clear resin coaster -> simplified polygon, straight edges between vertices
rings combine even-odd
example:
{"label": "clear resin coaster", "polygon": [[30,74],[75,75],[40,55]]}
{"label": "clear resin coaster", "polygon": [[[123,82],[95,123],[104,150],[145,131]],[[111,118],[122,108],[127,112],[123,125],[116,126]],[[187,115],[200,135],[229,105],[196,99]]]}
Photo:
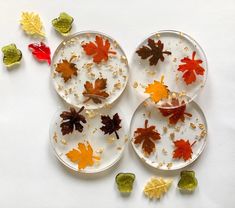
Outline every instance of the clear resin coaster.
{"label": "clear resin coaster", "polygon": [[[193,101],[186,105],[182,105],[181,107],[168,109],[160,108],[149,98],[142,103],[141,103],[135,112],[132,119],[130,129],[130,136],[132,145],[139,158],[149,165],[157,169],[168,170],[173,170],[182,168],[195,161],[202,152],[206,144],[207,126],[205,117],[199,106]],[[176,98],[171,102],[179,102]]]}
{"label": "clear resin coaster", "polygon": [[67,167],[75,171],[86,173],[95,173],[103,171],[112,166],[119,160],[124,150],[125,145],[128,141],[126,125],[125,121],[122,119],[124,114],[120,110],[118,113],[113,111],[112,109],[105,108],[99,111],[95,110],[85,110],[84,107],[77,109],[72,107],[69,109],[62,109],[56,112],[55,116],[53,118],[50,129],[50,141],[53,149],[58,159]]}
{"label": "clear resin coaster", "polygon": [[189,36],[181,32],[173,31],[161,31],[152,35],[143,41],[136,49],[132,61],[132,72],[131,81],[134,87],[139,91],[150,95],[152,99],[158,106],[162,106],[166,103],[171,102],[172,98],[177,98],[183,102],[179,102],[179,106],[188,103],[196,97],[201,89],[203,88],[206,81],[208,68],[205,54],[199,44]]}
{"label": "clear resin coaster", "polygon": [[118,43],[110,37],[101,33],[90,31],[78,33],[66,39],[59,45],[54,54],[52,62],[52,78],[55,88],[58,93],[67,103],[76,107],[80,107],[85,106],[86,109],[97,109],[114,102],[121,94],[124,90],[127,83],[129,70],[126,56]]}

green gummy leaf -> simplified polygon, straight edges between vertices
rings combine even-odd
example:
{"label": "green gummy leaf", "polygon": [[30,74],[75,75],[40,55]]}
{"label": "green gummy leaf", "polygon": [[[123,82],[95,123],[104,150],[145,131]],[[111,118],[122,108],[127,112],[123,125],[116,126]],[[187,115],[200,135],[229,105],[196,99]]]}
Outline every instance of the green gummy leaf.
{"label": "green gummy leaf", "polygon": [[135,179],[135,174],[131,173],[120,173],[116,176],[115,180],[119,190],[122,193],[129,193],[131,192],[133,188],[133,184]]}
{"label": "green gummy leaf", "polygon": [[72,29],[72,25],[74,18],[67,14],[68,13],[63,12],[62,14],[61,12],[59,17],[52,20],[52,24],[55,29],[56,30],[63,35],[65,35]]}
{"label": "green gummy leaf", "polygon": [[1,49],[3,53],[4,57],[3,55],[3,63],[8,67],[12,66],[16,64],[20,63],[20,62],[22,58],[22,52],[18,49],[17,48],[15,44],[10,44],[6,46],[5,46]]}
{"label": "green gummy leaf", "polygon": [[183,191],[187,191],[191,192],[194,191],[198,184],[198,182],[195,176],[195,172],[193,171],[182,171],[181,174],[181,178],[179,182],[178,183],[178,188]]}

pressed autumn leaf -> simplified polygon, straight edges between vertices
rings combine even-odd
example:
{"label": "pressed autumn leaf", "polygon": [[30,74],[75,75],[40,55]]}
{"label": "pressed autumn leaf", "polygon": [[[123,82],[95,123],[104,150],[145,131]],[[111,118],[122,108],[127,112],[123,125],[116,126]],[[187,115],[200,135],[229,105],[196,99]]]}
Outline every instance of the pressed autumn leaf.
{"label": "pressed autumn leaf", "polygon": [[107,83],[107,79],[99,78],[97,80],[96,78],[94,85],[91,82],[87,81],[86,82],[84,85],[85,90],[82,95],[89,98],[83,102],[89,102],[87,101],[92,100],[95,104],[101,103],[101,99],[104,99],[108,97],[110,95],[105,91]]}
{"label": "pressed autumn leaf", "polygon": [[42,42],[39,44],[35,44],[37,43],[31,44],[30,43],[28,47],[31,51],[32,49],[32,53],[36,59],[40,61],[44,61],[48,62],[49,66],[51,63],[51,52],[49,47],[47,46]]}
{"label": "pressed autumn leaf", "polygon": [[66,155],[72,162],[77,163],[78,163],[78,170],[80,170],[86,168],[88,166],[93,166],[94,162],[94,160],[100,160],[100,157],[98,156],[94,156],[93,154],[93,150],[90,144],[87,141],[87,144],[82,143],[78,143],[78,145],[77,149],[73,149],[66,154]]}
{"label": "pressed autumn leaf", "polygon": [[149,126],[148,128],[148,120],[145,120],[144,128],[137,128],[135,132],[134,133],[134,144],[142,144],[142,150],[149,155],[155,150],[155,141],[159,140],[161,139],[160,135],[156,129],[156,126]]}
{"label": "pressed autumn leaf", "polygon": [[162,178],[158,178],[154,177],[145,185],[144,189],[144,193],[149,199],[153,199],[154,198],[159,199],[167,192],[171,185],[172,181],[173,180],[165,180]]}
{"label": "pressed autumn leaf", "polygon": [[145,89],[145,93],[151,94],[150,95],[150,96],[153,101],[157,103],[158,102],[162,99],[167,98],[169,93],[168,87],[165,85],[164,84],[163,79],[164,81],[164,77],[163,75],[160,82],[155,80],[153,83],[148,85]]}
{"label": "pressed autumn leaf", "polygon": [[180,175],[181,177],[178,183],[178,188],[182,191],[184,191],[191,192],[195,190],[198,184],[198,182],[195,176],[195,172],[193,171],[181,171]]}
{"label": "pressed autumn leaf", "polygon": [[184,73],[183,76],[183,78],[186,84],[188,85],[196,81],[196,75],[204,75],[205,69],[201,66],[200,65],[203,61],[199,59],[196,60],[195,58],[196,54],[195,50],[192,55],[192,59],[188,58],[189,57],[185,57],[180,61],[185,64],[179,65],[178,70]]}
{"label": "pressed autumn leaf", "polygon": [[143,59],[149,59],[150,66],[155,65],[157,65],[158,61],[161,60],[163,62],[165,58],[164,59],[164,54],[171,55],[171,52],[169,51],[163,51],[164,49],[164,45],[159,39],[156,43],[152,38],[151,40],[149,37],[147,46],[143,46],[136,51],[137,54]]}
{"label": "pressed autumn leaf", "polygon": [[52,24],[55,29],[56,30],[57,30],[60,34],[65,35],[72,29],[72,24],[74,19],[71,16],[64,12],[63,12],[61,13],[60,13],[59,17],[52,20]]}
{"label": "pressed autumn leaf", "polygon": [[5,46],[0,50],[2,50],[3,56],[3,63],[6,65],[4,66],[10,67],[16,64],[20,63],[20,62],[22,58],[22,52],[17,48],[15,44],[10,44]]}
{"label": "pressed autumn leaf", "polygon": [[196,141],[191,144],[190,144],[189,140],[179,139],[181,140],[178,140],[174,141],[175,148],[173,154],[173,158],[178,159],[179,159],[183,158],[185,162],[186,161],[189,160],[192,156],[193,150],[192,152],[192,147],[196,142]]}
{"label": "pressed autumn leaf", "polygon": [[77,72],[78,70],[76,66],[76,64],[72,63],[72,62],[75,57],[76,56],[72,56],[69,61],[65,59],[63,59],[61,63],[58,63],[55,70],[59,73],[61,73],[62,78],[63,76],[64,82],[66,82],[72,78],[72,76],[77,76]]}
{"label": "pressed autumn leaf", "polygon": [[122,193],[128,193],[132,192],[134,180],[135,180],[135,174],[131,173],[120,173],[117,175],[116,176],[115,180],[118,187],[118,190]]}
{"label": "pressed autumn leaf", "polygon": [[159,108],[159,110],[164,117],[168,117],[169,115],[169,123],[175,125],[180,119],[183,123],[185,119],[185,116],[192,117],[192,114],[185,112],[186,110],[186,105],[184,101],[180,102],[182,103],[180,104],[178,99],[172,99],[171,104],[169,104],[167,103],[162,105],[162,107],[171,107],[178,106],[174,108],[165,109],[167,108]]}
{"label": "pressed autumn leaf", "polygon": [[62,119],[62,121],[60,125],[62,134],[65,135],[73,132],[74,129],[80,132],[84,131],[83,130],[83,127],[81,123],[86,123],[86,119],[85,118],[81,113],[84,109],[84,107],[83,107],[78,111],[76,111],[76,109],[71,107],[70,110],[71,111],[65,111],[60,114],[60,116]]}
{"label": "pressed autumn leaf", "polygon": [[109,135],[113,133],[115,133],[117,139],[119,139],[119,136],[117,132],[121,127],[120,125],[121,121],[120,117],[119,116],[117,112],[113,117],[114,118],[110,118],[109,114],[108,116],[106,116],[102,115],[101,118],[101,122],[104,126],[103,125],[100,129],[105,133],[103,134],[109,134]]}
{"label": "pressed autumn leaf", "polygon": [[33,12],[23,12],[21,16],[21,18],[20,22],[23,29],[27,34],[32,35],[38,35],[44,37],[45,35],[43,29],[43,25],[39,16],[39,15]]}
{"label": "pressed autumn leaf", "polygon": [[102,61],[107,61],[109,57],[109,54],[116,54],[116,52],[110,50],[110,43],[108,39],[104,40],[103,39],[102,37],[98,36],[96,36],[95,43],[94,42],[90,42],[83,45],[82,46],[87,55],[92,56],[93,56],[93,61],[98,64]]}

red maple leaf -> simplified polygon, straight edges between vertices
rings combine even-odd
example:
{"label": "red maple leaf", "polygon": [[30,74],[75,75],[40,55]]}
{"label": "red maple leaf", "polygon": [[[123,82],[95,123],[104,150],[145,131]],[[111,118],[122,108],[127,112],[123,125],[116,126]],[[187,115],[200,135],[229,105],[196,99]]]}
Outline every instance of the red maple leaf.
{"label": "red maple leaf", "polygon": [[192,147],[196,142],[196,141],[191,144],[190,144],[189,140],[185,141],[187,140],[179,139],[181,140],[174,141],[175,149],[173,153],[173,158],[178,159],[179,159],[183,158],[185,162],[186,161],[192,157],[192,152],[193,154]]}
{"label": "red maple leaf", "polygon": [[37,43],[31,44],[29,44],[28,48],[32,50],[32,53],[36,59],[40,61],[44,61],[48,62],[49,66],[51,63],[51,53],[50,48],[46,46],[42,41],[40,44],[35,44]]}
{"label": "red maple leaf", "polygon": [[93,61],[98,64],[99,63],[103,60],[106,61],[108,60],[108,55],[111,54],[116,54],[116,52],[114,51],[110,51],[110,43],[108,39],[105,40],[105,44],[103,41],[103,38],[99,36],[96,36],[96,38],[95,43],[91,42],[87,43],[83,45],[82,46],[87,55],[92,56],[93,56]]}
{"label": "red maple leaf", "polygon": [[180,61],[184,63],[185,64],[179,65],[178,70],[184,73],[183,76],[183,78],[187,85],[192,83],[196,81],[196,74],[199,75],[204,75],[205,69],[201,66],[200,65],[203,61],[199,59],[197,61],[195,58],[196,52],[194,51],[192,55],[192,59],[185,57]]}
{"label": "red maple leaf", "polygon": [[178,99],[172,99],[171,104],[165,103],[167,104],[162,105],[162,107],[172,107],[177,106],[174,108],[168,108],[170,109],[163,108],[159,108],[159,110],[164,117],[166,117],[170,116],[169,119],[169,123],[173,125],[175,125],[180,119],[183,123],[185,119],[185,115],[189,117],[192,117],[192,114],[185,112],[186,110],[186,105],[184,101],[181,102],[181,107]]}

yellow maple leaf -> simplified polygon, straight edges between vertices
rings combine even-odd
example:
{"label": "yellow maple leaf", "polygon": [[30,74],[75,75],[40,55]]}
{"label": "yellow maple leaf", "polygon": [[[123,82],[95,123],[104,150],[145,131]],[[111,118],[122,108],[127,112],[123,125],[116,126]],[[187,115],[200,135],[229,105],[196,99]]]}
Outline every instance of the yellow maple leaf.
{"label": "yellow maple leaf", "polygon": [[23,12],[21,16],[21,18],[20,22],[24,31],[28,34],[31,35],[38,35],[44,37],[45,35],[44,31],[43,30],[43,25],[41,20],[38,14],[37,14],[33,12]]}
{"label": "yellow maple leaf", "polygon": [[163,79],[164,81],[164,76],[162,76],[160,82],[155,80],[153,83],[148,85],[145,89],[145,93],[151,94],[150,95],[151,99],[155,102],[159,102],[161,99],[169,97],[168,96],[169,91],[167,86],[165,85],[164,84]]}
{"label": "yellow maple leaf", "polygon": [[94,162],[94,158],[96,160],[100,160],[100,157],[96,156],[93,155],[93,150],[90,144],[87,141],[87,145],[83,143],[78,143],[78,149],[73,149],[66,154],[66,155],[72,162],[77,163],[78,163],[78,170],[86,168],[88,166],[93,166]]}
{"label": "yellow maple leaf", "polygon": [[173,180],[164,180],[163,178],[159,178],[153,177],[146,185],[144,189],[144,193],[148,198],[152,199],[154,198],[159,199],[167,192],[171,185],[172,181]]}

